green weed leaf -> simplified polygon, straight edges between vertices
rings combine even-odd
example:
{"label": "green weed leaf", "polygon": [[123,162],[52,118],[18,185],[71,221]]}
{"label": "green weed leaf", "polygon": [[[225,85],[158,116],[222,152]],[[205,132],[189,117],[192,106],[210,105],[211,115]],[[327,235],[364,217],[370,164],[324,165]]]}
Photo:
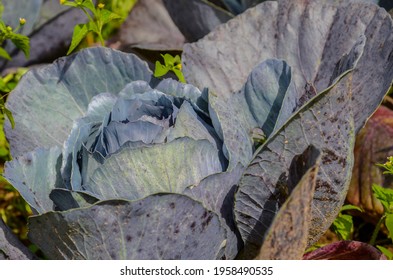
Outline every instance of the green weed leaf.
{"label": "green weed leaf", "polygon": [[351,215],[341,214],[335,219],[335,220],[332,225],[332,229],[338,236],[341,240],[350,240],[351,238],[352,233],[353,229],[353,220]]}
{"label": "green weed leaf", "polygon": [[168,66],[173,66],[174,64],[174,57],[173,57],[169,54],[162,55],[161,53],[162,58],[163,57],[165,65]]}
{"label": "green weed leaf", "polygon": [[186,82],[182,72],[181,71],[181,70],[174,68],[172,70],[175,74],[179,80],[180,82],[184,83]]}
{"label": "green weed leaf", "polygon": [[72,39],[71,44],[67,53],[67,55],[68,55],[74,51],[75,49],[81,42],[86,36],[90,30],[89,31],[90,28],[89,23],[87,24],[79,24],[74,27],[74,30]]}
{"label": "green weed leaf", "polygon": [[181,64],[181,59],[179,55],[176,55],[173,60],[174,64],[174,65]]}
{"label": "green weed leaf", "polygon": [[155,68],[154,76],[156,77],[160,77],[166,74],[167,74],[167,72],[171,69],[167,68],[164,64],[163,66],[159,61],[156,61]]}
{"label": "green weed leaf", "polygon": [[22,51],[25,55],[26,58],[28,58],[30,54],[30,41],[28,37],[24,35],[20,34],[12,33],[10,39],[16,47]]}
{"label": "green weed leaf", "polygon": [[376,247],[386,256],[388,260],[393,260],[393,253],[389,250],[386,248],[382,246],[377,245]]}
{"label": "green weed leaf", "polygon": [[382,173],[384,174],[388,174],[393,175],[393,156],[391,156],[387,158],[387,162],[386,162],[383,164],[376,164],[376,165],[385,169],[386,170]]}
{"label": "green weed leaf", "polygon": [[69,1],[65,1],[64,3],[61,3],[62,5],[67,6],[78,8],[79,7],[78,3]]}
{"label": "green weed leaf", "polygon": [[81,6],[84,7],[88,8],[90,10],[95,14],[96,13],[96,9],[93,2],[91,1],[93,0],[86,0],[82,2]]}
{"label": "green weed leaf", "polygon": [[[4,99],[2,97],[0,100],[0,113],[1,115],[5,115],[9,120],[11,124],[11,127],[14,128],[15,126],[14,118],[13,117],[12,112],[5,107],[4,103]],[[4,83],[6,88],[7,88],[6,84]],[[2,82],[4,82],[3,80]]]}
{"label": "green weed leaf", "polygon": [[8,60],[11,60],[11,58],[9,54],[8,53],[4,48],[0,47],[0,57],[2,57]]}
{"label": "green weed leaf", "polygon": [[385,224],[389,232],[389,236],[392,241],[393,239],[393,214],[388,214],[386,215]]}
{"label": "green weed leaf", "polygon": [[182,68],[181,63],[181,59],[179,55],[176,55],[174,58],[172,55],[168,54],[163,55],[161,54],[164,60],[164,65],[163,65],[158,61],[156,61],[155,68],[154,76],[156,77],[160,77],[168,73],[168,71],[171,71],[176,75],[180,82],[184,83],[186,82],[183,74],[181,70]]}
{"label": "green weed leaf", "polygon": [[348,205],[344,205],[341,209],[341,213],[343,211],[353,210],[357,210],[361,212],[363,212],[363,211],[360,207],[349,204]]}
{"label": "green weed leaf", "polygon": [[0,91],[4,92],[8,92],[6,91],[8,90],[6,82],[3,80],[4,79],[0,77]]}
{"label": "green weed leaf", "polygon": [[112,21],[117,20],[122,20],[123,18],[119,15],[110,11],[105,9],[101,9],[100,12],[100,17],[102,24],[106,24]]}
{"label": "green weed leaf", "polygon": [[373,183],[372,188],[373,192],[376,198],[380,201],[383,206],[386,213],[393,213],[393,189],[384,188],[378,185],[374,184]]}
{"label": "green weed leaf", "polygon": [[0,19],[2,17],[4,10],[4,6],[0,1]]}
{"label": "green weed leaf", "polygon": [[3,109],[4,114],[6,115],[9,120],[11,124],[12,129],[14,129],[15,125],[15,122],[13,117],[12,112],[5,107]]}

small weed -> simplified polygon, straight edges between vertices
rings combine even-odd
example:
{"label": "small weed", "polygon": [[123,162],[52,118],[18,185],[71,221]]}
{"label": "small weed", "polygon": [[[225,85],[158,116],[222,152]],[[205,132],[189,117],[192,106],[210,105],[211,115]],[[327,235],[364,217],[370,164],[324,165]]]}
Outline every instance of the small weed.
{"label": "small weed", "polygon": [[172,55],[168,54],[163,55],[161,54],[164,60],[164,65],[163,65],[158,61],[156,61],[155,68],[154,76],[157,77],[161,77],[165,75],[170,71],[171,71],[176,75],[180,82],[184,83],[186,82],[182,72],[182,67],[181,60],[179,54],[174,57]]}

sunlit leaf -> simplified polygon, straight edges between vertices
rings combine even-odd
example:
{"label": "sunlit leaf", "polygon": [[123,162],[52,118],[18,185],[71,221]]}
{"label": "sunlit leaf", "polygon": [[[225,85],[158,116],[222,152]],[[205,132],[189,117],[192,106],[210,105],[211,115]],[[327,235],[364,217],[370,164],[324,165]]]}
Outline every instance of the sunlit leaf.
{"label": "sunlit leaf", "polygon": [[8,53],[4,48],[0,47],[0,56],[8,60],[11,60],[11,58],[9,54]]}
{"label": "sunlit leaf", "polygon": [[71,44],[67,53],[67,55],[68,55],[73,52],[73,51],[80,43],[86,36],[90,30],[90,24],[79,24],[75,26],[72,38]]}
{"label": "sunlit leaf", "polygon": [[116,200],[104,201],[90,207],[62,212],[51,212],[30,218],[30,229],[29,236],[33,242],[39,246],[46,256],[52,259],[112,259],[116,260],[125,259],[147,260],[160,259],[214,259],[222,257],[222,249],[225,244],[225,232],[217,215],[207,210],[198,202],[180,194],[160,194],[150,196],[141,200],[133,201]]}
{"label": "sunlit leaf", "polygon": [[86,113],[89,103],[94,96],[104,92],[110,92],[116,94],[130,82],[138,80],[150,82],[153,73],[148,69],[147,64],[132,54],[127,54],[105,48],[88,48],[70,56],[58,59],[52,65],[36,68],[26,73],[7,100],[6,106],[12,112],[16,125],[14,130],[5,122],[5,131],[10,142],[12,156],[21,155],[32,150],[37,147],[44,147],[49,148],[56,145],[61,146],[68,136],[75,120],[81,117]]}

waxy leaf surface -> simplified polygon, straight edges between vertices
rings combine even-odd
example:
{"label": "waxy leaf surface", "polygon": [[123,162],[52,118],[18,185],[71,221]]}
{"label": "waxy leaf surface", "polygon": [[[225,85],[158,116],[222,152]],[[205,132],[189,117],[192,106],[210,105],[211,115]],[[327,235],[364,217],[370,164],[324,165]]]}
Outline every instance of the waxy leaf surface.
{"label": "waxy leaf surface", "polygon": [[288,199],[279,210],[265,238],[262,246],[256,259],[295,260],[301,259],[307,246],[309,228],[311,220],[311,213],[312,201],[316,184],[316,180],[320,162],[319,151],[311,146],[296,161],[296,165],[292,168],[290,184],[295,183],[299,181]]}
{"label": "waxy leaf surface", "polygon": [[5,128],[7,137],[11,144],[11,150],[12,156],[20,155],[37,147],[43,147],[62,146],[70,133],[74,120],[81,117],[86,113],[89,102],[96,95],[103,92],[117,94],[127,83],[137,80],[143,80],[149,82],[152,74],[147,65],[135,56],[104,48],[89,48],[70,56],[61,58],[51,65],[34,69],[25,74],[18,86],[7,99],[7,107],[12,111],[16,125],[15,129],[11,129],[7,122]]}
{"label": "waxy leaf surface", "polygon": [[50,149],[38,148],[33,151],[16,158],[10,162],[6,162],[4,176],[18,191],[24,199],[33,209],[37,213],[44,213],[54,209],[53,202],[49,199],[49,195],[52,190],[58,187],[63,187],[63,185],[60,173],[61,162],[62,160],[61,149],[57,147],[54,147]]}
{"label": "waxy leaf surface", "polygon": [[[256,65],[263,61],[274,57],[285,60],[292,69],[292,79],[299,99],[303,104],[311,97],[329,87],[339,76],[336,70],[340,69],[343,74],[359,60],[353,76],[353,103],[356,132],[360,129],[381,102],[393,79],[393,22],[388,13],[375,5],[361,2],[339,1],[303,1],[281,0],[276,2],[268,1],[246,11],[237,17],[222,25],[198,42],[185,45],[182,59],[185,78],[188,82],[201,88],[206,87],[220,97],[238,91],[245,83],[249,74]],[[354,59],[345,56],[352,51]],[[359,59],[358,51],[364,53]],[[359,46],[359,40],[364,41]],[[339,62],[343,59],[346,63]],[[236,41],[236,47],[232,46]]]}
{"label": "waxy leaf surface", "polygon": [[[340,83],[328,91],[319,95],[313,99],[296,114],[289,119],[287,123],[262,146],[257,150],[256,155],[244,173],[235,197],[235,215],[239,230],[246,245],[251,251],[260,247],[265,233],[282,204],[288,197],[294,186],[290,184],[291,172],[291,167],[299,156],[311,145],[321,151],[321,166],[317,177],[316,188],[312,206],[312,222],[310,229],[309,243],[315,242],[324,231],[329,227],[343,203],[350,179],[353,162],[354,129],[353,124],[353,118],[350,112],[350,97],[346,95],[350,86],[343,88],[344,84]],[[350,78],[345,77],[346,82],[350,84]]]}
{"label": "waxy leaf surface", "polygon": [[133,201],[116,200],[104,201],[90,207],[60,212],[51,212],[30,218],[30,229],[29,236],[32,241],[37,244],[48,258],[55,259],[111,259],[115,260],[126,259],[148,260],[161,259],[212,259],[221,258],[225,239],[225,230],[221,225],[218,216],[204,208],[200,203],[185,196],[177,194],[161,194],[147,197],[141,200]]}
{"label": "waxy leaf surface", "polygon": [[110,157],[94,172],[89,181],[83,189],[100,199],[105,199],[122,198],[132,200],[139,199],[152,194],[161,192],[182,193],[185,188],[191,185],[199,184],[200,181],[207,176],[222,171],[217,149],[207,140],[196,141],[188,138],[181,138],[166,144],[157,144],[153,146],[136,149],[130,148],[125,148]]}

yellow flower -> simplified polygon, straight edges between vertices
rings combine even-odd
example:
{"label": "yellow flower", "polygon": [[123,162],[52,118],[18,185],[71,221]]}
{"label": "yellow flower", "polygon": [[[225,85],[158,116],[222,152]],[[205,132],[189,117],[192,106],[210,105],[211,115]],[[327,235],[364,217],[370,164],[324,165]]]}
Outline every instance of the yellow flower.
{"label": "yellow flower", "polygon": [[99,3],[98,6],[99,9],[103,9],[105,6],[105,4],[101,3]]}
{"label": "yellow flower", "polygon": [[65,0],[61,0],[59,1],[62,6],[66,1],[67,0]]}
{"label": "yellow flower", "polygon": [[20,25],[24,25],[26,23],[26,19],[24,18],[19,18],[19,21]]}

